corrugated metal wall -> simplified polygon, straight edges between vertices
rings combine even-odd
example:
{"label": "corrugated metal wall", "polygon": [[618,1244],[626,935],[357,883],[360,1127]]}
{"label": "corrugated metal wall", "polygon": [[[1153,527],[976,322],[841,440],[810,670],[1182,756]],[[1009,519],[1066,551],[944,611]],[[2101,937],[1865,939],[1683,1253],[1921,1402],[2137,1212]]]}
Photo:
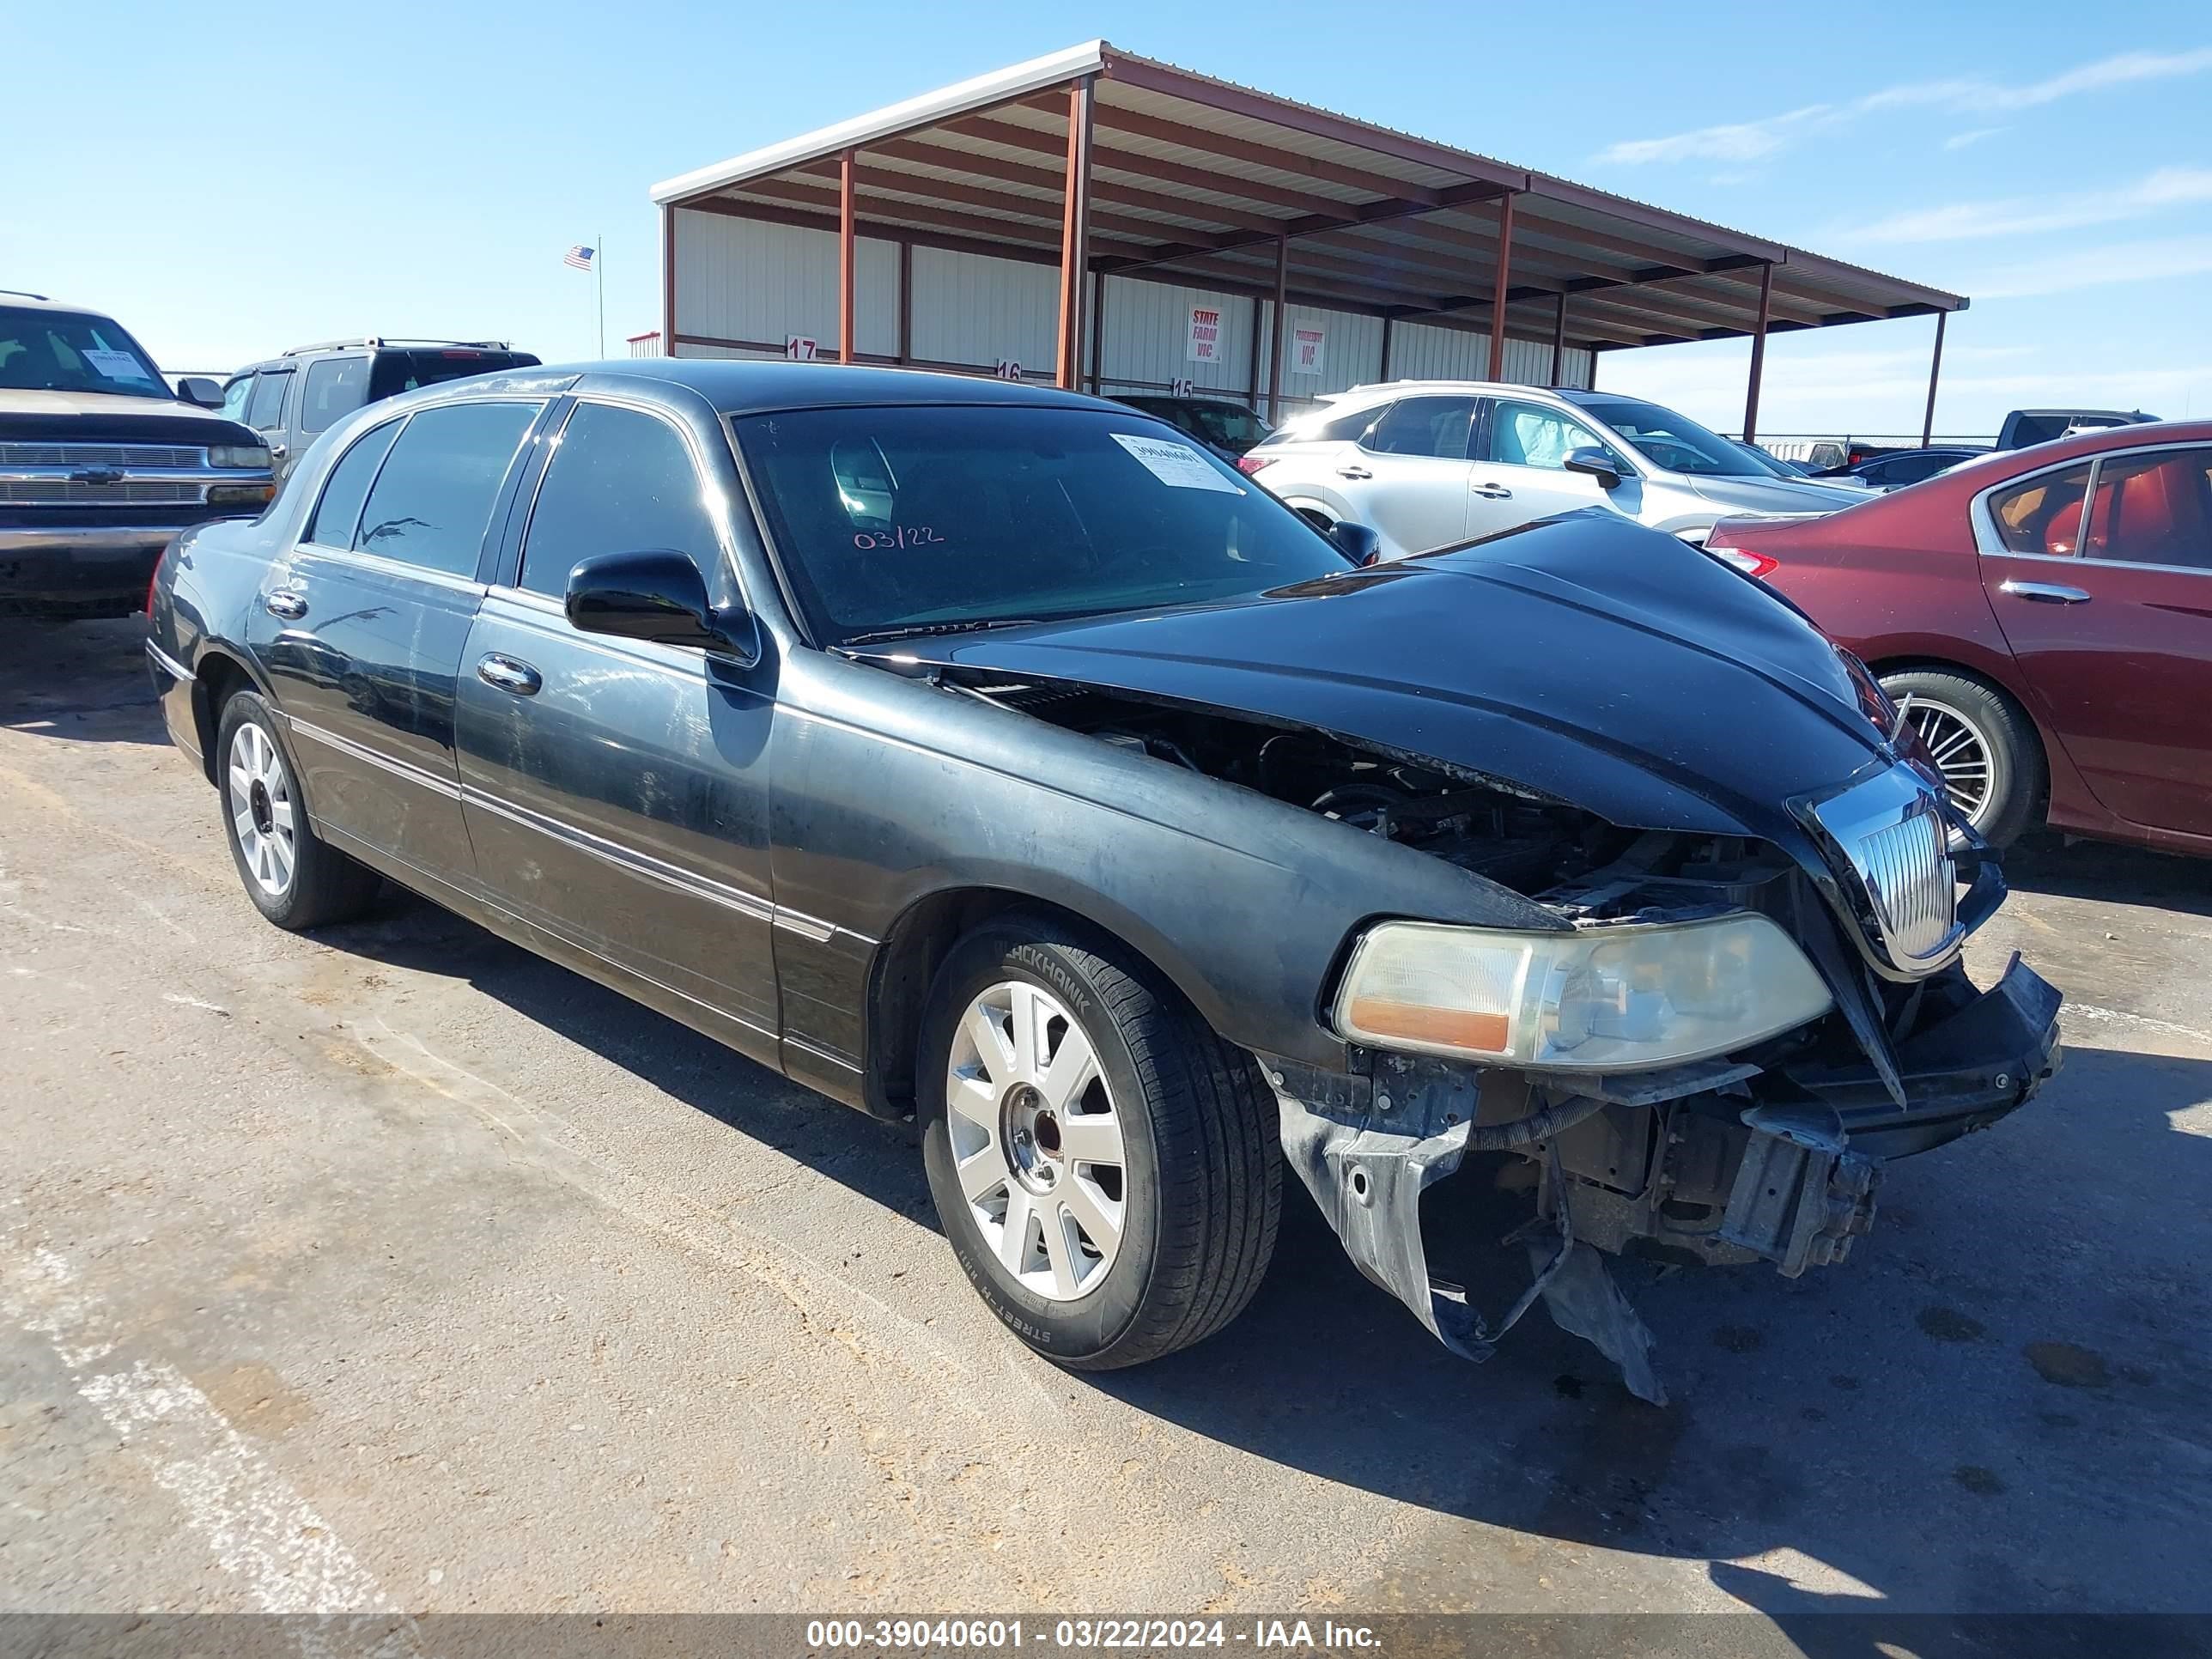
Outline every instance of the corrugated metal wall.
{"label": "corrugated metal wall", "polygon": [[1055,369],[1059,278],[1056,266],[915,246],[912,258],[915,289],[912,310],[913,353],[925,362],[992,368],[1006,358],[1020,363],[1028,375],[1051,378]]}
{"label": "corrugated metal wall", "polygon": [[[779,356],[787,335],[814,337],[824,358],[838,352],[836,242],[830,232],[682,210],[676,215],[676,302],[678,333],[754,343],[763,350],[683,345],[680,356]],[[1187,378],[1197,387],[1243,396],[1253,386],[1254,310],[1258,312],[1262,398],[1273,302],[1128,277],[1104,281],[1103,392],[1159,388]],[[917,246],[913,251],[912,356],[924,362],[991,369],[1004,358],[1020,362],[1030,378],[1050,378],[1054,367],[1059,273],[1054,265]],[[1285,410],[1304,407],[1318,397],[1384,378],[1382,319],[1370,315],[1293,305],[1286,313],[1283,389]],[[1414,322],[1392,327],[1389,379],[1480,379],[1487,375],[1487,335]],[[894,356],[898,349],[898,246],[864,236],[855,245],[858,349],[867,356]],[[1536,385],[1549,381],[1549,342],[1508,338],[1505,379]],[[1189,361],[1190,307],[1212,307],[1223,312],[1219,356],[1211,363]],[[1301,325],[1322,331],[1320,373],[1297,372],[1293,342]],[[1592,353],[1571,348],[1564,358],[1565,384],[1589,385]]]}
{"label": "corrugated metal wall", "polygon": [[[1479,333],[1415,323],[1400,323],[1393,330],[1389,371],[1391,379],[1487,379],[1490,341],[1487,332]],[[1550,384],[1551,351],[1549,341],[1522,340],[1508,335],[1504,379],[1518,383],[1542,385]],[[1573,387],[1588,387],[1593,353],[1571,346],[1563,353],[1562,384]]]}
{"label": "corrugated metal wall", "polygon": [[[1163,389],[1177,379],[1188,379],[1195,387],[1244,395],[1249,386],[1254,300],[1201,289],[1111,276],[1104,283],[1101,391]],[[1218,358],[1210,363],[1189,361],[1190,313],[1194,307],[1217,309],[1222,313]]]}
{"label": "corrugated metal wall", "polygon": [[[676,214],[676,312],[678,333],[753,342],[780,349],[787,335],[815,338],[823,356],[834,356],[839,347],[837,239],[827,232],[693,211]],[[860,351],[889,355],[897,351],[897,244],[864,237],[855,241],[856,331]]]}

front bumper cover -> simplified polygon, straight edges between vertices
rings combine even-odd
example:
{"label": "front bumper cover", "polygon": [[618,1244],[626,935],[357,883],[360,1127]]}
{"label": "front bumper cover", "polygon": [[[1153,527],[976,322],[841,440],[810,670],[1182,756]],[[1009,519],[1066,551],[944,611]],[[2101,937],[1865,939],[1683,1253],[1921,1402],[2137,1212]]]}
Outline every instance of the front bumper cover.
{"label": "front bumper cover", "polygon": [[[1551,1079],[1378,1053],[1363,1054],[1367,1070],[1334,1074],[1274,1056],[1259,1056],[1278,1103],[1285,1154],[1364,1274],[1400,1298],[1449,1349],[1479,1362],[1540,1290],[1558,1323],[1590,1339],[1620,1363],[1633,1392],[1663,1399],[1649,1361],[1650,1337],[1605,1275],[1595,1249],[1619,1253],[1640,1244],[1663,1256],[1723,1263],[1768,1259],[1788,1276],[1844,1258],[1853,1238],[1870,1227],[1881,1164],[1937,1146],[2014,1111],[2057,1070],[2059,994],[2014,956],[1995,987],[1931,1015],[1895,1049],[1904,1106],[1876,1067],[1687,1067],[1665,1079],[1673,1094],[1655,1094],[1660,1079]],[[1531,1086],[1561,1099],[1581,1094],[1583,1108],[1570,1124],[1530,1138],[1516,1149],[1544,1159],[1537,1240],[1529,1246],[1539,1283],[1493,1329],[1462,1289],[1431,1275],[1419,1225],[1421,1194],[1459,1167],[1478,1125],[1528,1120]]]}

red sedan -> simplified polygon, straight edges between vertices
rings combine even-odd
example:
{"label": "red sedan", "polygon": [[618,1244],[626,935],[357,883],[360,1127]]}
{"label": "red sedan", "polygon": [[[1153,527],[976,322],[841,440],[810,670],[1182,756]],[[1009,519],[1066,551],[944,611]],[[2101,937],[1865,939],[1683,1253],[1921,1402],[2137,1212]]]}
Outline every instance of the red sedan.
{"label": "red sedan", "polygon": [[2001,845],[2038,821],[2076,834],[2212,855],[2212,421],[2127,426],[2000,453],[1821,519],[1721,521],[1706,548],[1786,593],[1834,638],[1866,660],[1926,741],[1957,802],[1986,837]]}

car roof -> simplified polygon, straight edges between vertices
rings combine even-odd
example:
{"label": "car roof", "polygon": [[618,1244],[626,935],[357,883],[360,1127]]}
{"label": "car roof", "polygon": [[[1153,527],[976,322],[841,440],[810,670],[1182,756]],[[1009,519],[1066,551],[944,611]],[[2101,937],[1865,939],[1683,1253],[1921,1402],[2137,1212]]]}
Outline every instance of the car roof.
{"label": "car roof", "polygon": [[855,365],[791,362],[774,360],[674,359],[663,357],[544,366],[532,374],[575,374],[599,382],[657,383],[681,386],[702,397],[723,415],[832,406],[953,404],[1081,408],[1111,411],[1127,405],[1074,392],[986,377]]}
{"label": "car roof", "polygon": [[46,295],[21,291],[0,289],[0,304],[13,307],[83,314],[112,320],[112,314],[99,307],[53,299]]}

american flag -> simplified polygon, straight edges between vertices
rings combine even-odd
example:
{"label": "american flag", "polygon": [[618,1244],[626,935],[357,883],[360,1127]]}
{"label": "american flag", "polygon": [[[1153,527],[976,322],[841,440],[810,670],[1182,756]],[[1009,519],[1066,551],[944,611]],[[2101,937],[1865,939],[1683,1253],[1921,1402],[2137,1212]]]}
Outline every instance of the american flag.
{"label": "american flag", "polygon": [[571,246],[564,255],[563,263],[571,267],[587,271],[591,270],[595,250],[588,246],[579,244]]}

